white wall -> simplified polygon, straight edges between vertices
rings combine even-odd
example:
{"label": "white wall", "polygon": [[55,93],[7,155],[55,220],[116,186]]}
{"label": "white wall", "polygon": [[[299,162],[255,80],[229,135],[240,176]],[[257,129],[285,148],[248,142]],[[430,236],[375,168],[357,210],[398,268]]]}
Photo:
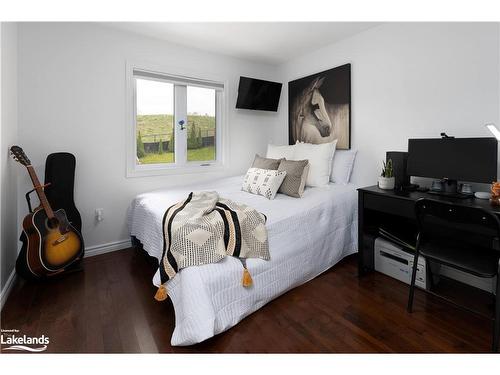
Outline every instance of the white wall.
{"label": "white wall", "polygon": [[1,106],[0,167],[1,175],[0,179],[1,213],[0,224],[1,228],[0,239],[1,289],[3,294],[6,283],[14,268],[15,262],[17,256],[18,242],[17,201],[16,171],[18,167],[9,155],[9,147],[17,142],[17,25],[13,23],[1,23]]}
{"label": "white wall", "polygon": [[[387,150],[406,150],[408,137],[438,137],[441,131],[457,136],[492,136],[482,124],[490,122],[499,124],[499,27],[497,23],[396,23],[381,25],[347,39],[291,61],[280,67],[285,82],[346,63],[352,63],[352,148],[359,149],[353,180],[361,185],[374,185]],[[281,111],[281,125],[275,130],[274,139],[287,143],[287,91],[285,87]]]}
{"label": "white wall", "polygon": [[[162,41],[110,29],[97,24],[75,23],[24,23],[19,25],[19,141],[28,154],[42,179],[46,154],[59,151],[68,151],[76,154],[77,162],[75,200],[83,219],[83,232],[87,248],[128,239],[126,220],[127,207],[135,195],[142,192],[231,174],[244,173],[256,152],[264,152],[271,135],[279,120],[278,114],[234,110],[239,75],[244,75],[266,79],[275,79],[277,72],[275,67],[252,63],[182,47]],[[139,61],[192,69],[194,75],[200,71],[223,77],[228,82],[230,150],[227,168],[224,172],[193,175],[126,178],[125,138],[127,122],[125,104],[125,68],[127,60]],[[105,220],[98,224],[94,223],[94,208],[103,207]],[[20,192],[29,189],[30,185],[27,175],[22,173],[19,182]],[[22,217],[27,211],[23,195],[19,196],[19,213]]]}

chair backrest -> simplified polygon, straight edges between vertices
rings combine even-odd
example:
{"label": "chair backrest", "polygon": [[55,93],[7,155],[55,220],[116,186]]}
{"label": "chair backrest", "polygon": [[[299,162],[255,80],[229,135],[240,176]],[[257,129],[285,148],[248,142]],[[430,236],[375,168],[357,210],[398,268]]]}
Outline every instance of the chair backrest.
{"label": "chair backrest", "polygon": [[493,213],[481,208],[457,204],[430,199],[423,198],[418,200],[415,205],[415,210],[418,223],[421,240],[434,240],[439,239],[447,241],[448,243],[467,244],[491,248],[494,242],[497,242],[500,237],[500,219]]}

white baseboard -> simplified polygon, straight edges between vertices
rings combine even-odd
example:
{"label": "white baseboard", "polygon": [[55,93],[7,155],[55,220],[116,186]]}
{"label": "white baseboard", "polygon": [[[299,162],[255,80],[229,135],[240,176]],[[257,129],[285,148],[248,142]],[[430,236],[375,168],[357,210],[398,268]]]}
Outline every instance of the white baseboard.
{"label": "white baseboard", "polygon": [[85,258],[94,256],[128,248],[132,246],[130,238],[125,240],[116,241],[104,244],[87,247],[85,249]]}
{"label": "white baseboard", "polygon": [[0,311],[2,310],[11,290],[17,276],[16,275],[15,269],[13,269],[8,279],[7,280],[5,285],[1,292],[0,297]]}

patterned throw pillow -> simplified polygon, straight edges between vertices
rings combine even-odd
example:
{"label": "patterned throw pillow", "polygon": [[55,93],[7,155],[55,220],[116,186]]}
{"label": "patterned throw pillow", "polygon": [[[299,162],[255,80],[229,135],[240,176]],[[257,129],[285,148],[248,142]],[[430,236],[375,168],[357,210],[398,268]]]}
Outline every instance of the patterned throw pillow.
{"label": "patterned throw pillow", "polygon": [[284,159],[276,159],[266,158],[262,157],[257,154],[256,153],[253,163],[251,167],[254,168],[266,169],[271,170],[277,170],[280,164],[280,162]]}
{"label": "patterned throw pillow", "polygon": [[291,160],[282,160],[278,168],[278,171],[286,171],[286,176],[278,191],[280,193],[282,193],[292,197],[301,198],[303,194],[307,177],[309,170],[309,160],[301,160],[297,161]]}
{"label": "patterned throw pillow", "polygon": [[286,175],[286,171],[269,170],[257,168],[250,168],[246,173],[242,187],[242,190],[254,194],[261,195],[270,200],[274,198]]}

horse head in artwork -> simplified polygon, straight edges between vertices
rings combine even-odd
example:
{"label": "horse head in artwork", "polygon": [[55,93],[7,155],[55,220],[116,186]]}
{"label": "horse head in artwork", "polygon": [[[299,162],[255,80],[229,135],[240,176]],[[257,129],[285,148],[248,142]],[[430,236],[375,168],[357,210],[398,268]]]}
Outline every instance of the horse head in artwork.
{"label": "horse head in artwork", "polygon": [[299,94],[293,104],[292,111],[294,123],[293,132],[294,139],[312,143],[320,143],[327,142],[333,134],[333,125],[328,114],[325,104],[325,101],[320,91],[320,88],[326,78],[323,77],[317,77]]}

